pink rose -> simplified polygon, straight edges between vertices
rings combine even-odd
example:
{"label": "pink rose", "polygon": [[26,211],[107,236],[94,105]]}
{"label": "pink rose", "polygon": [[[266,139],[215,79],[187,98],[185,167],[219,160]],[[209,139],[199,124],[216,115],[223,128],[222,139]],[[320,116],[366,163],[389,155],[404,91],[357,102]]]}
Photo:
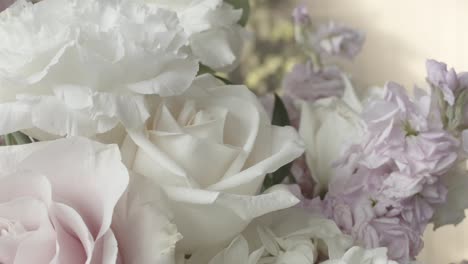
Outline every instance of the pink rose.
{"label": "pink rose", "polygon": [[[168,224],[169,221],[157,221],[165,217],[158,215],[159,219],[154,217],[162,205],[150,211],[151,198],[158,199],[156,192],[151,197],[143,193],[138,195],[132,194],[133,184],[126,193],[129,179],[127,170],[121,162],[120,154],[117,146],[100,144],[81,138],[66,139],[16,146],[0,147],[0,235],[0,263],[28,263],[104,264],[151,263],[135,261],[126,257],[140,255],[136,250],[143,250],[130,245],[135,241],[149,242],[148,246],[155,246],[151,256],[145,259],[158,259],[161,254],[170,254],[171,248],[166,248],[164,243],[157,244],[155,237],[162,241],[161,235],[157,237],[154,232],[162,225]],[[155,228],[140,232],[147,222],[154,220]],[[116,214],[116,220],[111,229],[115,208],[120,198],[122,201]],[[141,186],[137,178],[131,182],[136,182],[135,186]],[[132,210],[132,218],[127,212]],[[145,202],[147,207],[141,206]]]}

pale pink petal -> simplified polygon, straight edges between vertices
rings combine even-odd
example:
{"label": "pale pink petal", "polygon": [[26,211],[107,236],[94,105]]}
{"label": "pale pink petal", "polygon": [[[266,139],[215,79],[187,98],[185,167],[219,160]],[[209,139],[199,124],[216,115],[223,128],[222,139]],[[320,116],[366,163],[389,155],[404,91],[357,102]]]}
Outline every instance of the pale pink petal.
{"label": "pale pink petal", "polygon": [[149,179],[143,176],[134,174],[132,175],[128,190],[120,200],[115,211],[112,229],[117,237],[120,256],[124,264],[133,263],[144,263],[173,264],[175,260],[174,254],[176,242],[181,238],[176,226],[173,222],[173,217],[172,213],[169,209],[167,198],[163,191]]}
{"label": "pale pink petal", "polygon": [[[61,248],[60,256],[61,255],[74,251],[84,254],[85,259],[91,259],[94,248],[94,240],[83,219],[74,209],[64,204],[56,203],[51,207],[51,212],[58,235],[58,241]],[[74,240],[71,244],[70,240]]]}
{"label": "pale pink petal", "polygon": [[23,197],[29,197],[38,199],[48,204],[51,202],[51,188],[50,183],[46,177],[42,175],[38,175],[31,172],[25,172],[23,173],[18,173],[6,176],[0,179],[0,202],[4,202],[9,201],[15,198]]}
{"label": "pale pink petal", "polygon": [[46,175],[51,182],[54,201],[66,204],[76,210],[83,219],[94,238],[98,239],[107,231],[110,226],[115,205],[128,184],[128,172],[122,163],[118,148],[114,145],[101,145],[82,138],[73,138],[66,140],[59,140],[49,143],[46,148],[37,151],[32,154],[19,165],[24,169],[29,169]]}
{"label": "pale pink petal", "polygon": [[[93,256],[90,264],[116,264],[118,255],[118,244],[113,232],[110,229],[106,234],[97,241],[95,247]],[[147,263],[145,262],[138,262],[141,263]],[[132,263],[137,263],[136,261]]]}

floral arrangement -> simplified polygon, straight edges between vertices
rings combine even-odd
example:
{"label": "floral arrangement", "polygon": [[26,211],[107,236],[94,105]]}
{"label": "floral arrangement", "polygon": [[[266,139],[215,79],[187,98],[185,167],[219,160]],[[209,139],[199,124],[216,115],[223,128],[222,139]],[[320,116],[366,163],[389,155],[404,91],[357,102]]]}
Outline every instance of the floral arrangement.
{"label": "floral arrangement", "polygon": [[423,246],[422,233],[429,222],[438,226],[460,223],[468,206],[466,164],[468,132],[467,105],[468,74],[456,72],[440,62],[427,60],[427,89],[415,88],[412,96],[398,84],[390,82],[382,89],[355,91],[348,76],[330,61],[330,57],[352,60],[361,50],[365,38],[363,33],[336,23],[313,24],[305,8],[297,7],[293,13],[296,41],[304,56],[304,62],[297,65],[284,78],[282,96],[270,94],[259,98],[245,86],[232,84],[221,76],[237,67],[247,34],[244,27],[248,14],[248,1],[236,0],[172,1],[168,0],[43,0],[35,3],[20,0],[3,2],[0,8],[0,132],[4,136],[0,152],[0,263],[193,264],[353,264],[412,263]]}

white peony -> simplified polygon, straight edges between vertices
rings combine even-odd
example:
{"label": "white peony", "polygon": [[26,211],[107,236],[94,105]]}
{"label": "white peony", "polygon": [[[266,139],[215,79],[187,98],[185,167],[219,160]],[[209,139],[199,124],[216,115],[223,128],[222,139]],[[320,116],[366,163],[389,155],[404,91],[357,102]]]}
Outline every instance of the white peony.
{"label": "white peony", "polygon": [[122,153],[129,169],[148,178],[161,185],[168,195],[175,214],[175,221],[179,230],[184,237],[180,243],[180,251],[191,253],[197,249],[227,243],[240,233],[252,219],[269,212],[289,207],[297,203],[297,199],[287,190],[277,190],[271,193],[259,194],[266,173],[272,172],[301,155],[303,151],[302,143],[293,128],[272,126],[266,114],[253,93],[243,86],[224,86],[216,79],[208,75],[204,75],[197,78],[192,87],[180,96],[163,98],[154,96],[151,100],[153,112],[145,128],[141,131],[130,131],[122,146]]}
{"label": "white peony", "polygon": [[81,135],[90,136],[108,131],[121,122],[127,127],[136,127],[142,124],[149,115],[140,94],[158,94],[162,96],[168,96],[180,94],[189,87],[198,70],[198,61],[185,52],[188,39],[175,12],[153,7],[130,0],[72,0],[68,1],[48,0],[33,4],[21,0],[0,14],[0,98],[0,135],[22,129],[37,128],[53,135]]}
{"label": "white peony", "polygon": [[180,1],[168,0],[138,0],[153,4],[159,7],[167,8],[176,12],[186,33],[188,34],[192,53],[196,57],[205,65],[219,71],[229,71],[235,68],[239,62],[244,42],[244,30],[238,23],[243,14],[241,9],[235,10],[231,5],[222,0],[184,0]]}

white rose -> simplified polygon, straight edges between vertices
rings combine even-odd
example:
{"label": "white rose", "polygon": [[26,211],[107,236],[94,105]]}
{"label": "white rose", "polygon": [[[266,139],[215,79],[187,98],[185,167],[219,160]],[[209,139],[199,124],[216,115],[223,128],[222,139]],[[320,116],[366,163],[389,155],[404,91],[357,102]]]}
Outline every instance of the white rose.
{"label": "white rose", "polygon": [[242,9],[236,10],[230,5],[221,0],[182,1],[164,0],[142,0],[142,1],[173,10],[177,13],[182,25],[189,36],[190,46],[193,53],[204,65],[219,71],[229,71],[235,68],[239,62],[244,42],[244,30],[238,23],[242,15]]}
{"label": "white rose", "polygon": [[176,13],[142,4],[138,4],[132,0],[101,1],[95,0],[72,0],[68,1],[52,0],[42,1],[34,5],[23,0],[19,0],[12,6],[0,14],[0,100],[0,135],[21,129],[38,128],[48,133],[61,136],[68,135],[79,135],[90,136],[110,130],[119,122],[123,122],[126,127],[138,127],[149,116],[142,97],[134,94],[156,94],[167,96],[179,94],[189,87],[198,70],[198,62],[183,51],[188,43],[188,38],[180,24]]}
{"label": "white rose", "polygon": [[312,176],[317,183],[317,193],[324,193],[328,188],[328,184],[334,172],[333,167],[333,163],[339,158],[341,153],[346,145],[360,140],[364,128],[359,113],[361,106],[348,81],[343,99],[334,97],[322,99],[314,102],[304,102],[302,105],[299,132],[306,145],[306,161]]}
{"label": "white rose", "polygon": [[352,244],[352,240],[349,236],[342,234],[339,229],[333,221],[326,219],[319,215],[308,213],[304,209],[296,208],[290,208],[268,214],[253,221],[241,235],[233,240],[229,246],[219,251],[212,258],[213,252],[207,251],[196,252],[186,263],[189,264],[200,264],[204,263],[215,264],[239,263],[258,264],[313,264],[318,262],[319,254],[321,258],[329,256],[332,259],[340,259],[346,251]]}
{"label": "white rose", "polygon": [[167,264],[175,263],[174,252],[175,244],[180,237],[171,221],[171,213],[166,209],[167,203],[163,193],[146,182],[144,178],[133,178],[129,185],[129,174],[121,160],[118,147],[114,145],[105,145],[82,138],[70,138],[48,142],[44,142],[15,146],[0,147],[0,241],[0,263],[32,263],[43,264],[56,263],[79,264],[85,263],[112,264],[156,263]]}
{"label": "white rose", "polygon": [[155,111],[143,131],[131,131],[122,146],[122,152],[127,165],[132,170],[151,179],[162,186],[168,195],[175,214],[175,221],[179,230],[184,237],[180,244],[180,250],[190,253],[199,248],[211,246],[228,242],[242,231],[252,219],[269,212],[294,205],[299,201],[288,191],[284,190],[258,195],[266,173],[272,172],[301,155],[303,151],[302,143],[293,128],[272,126],[266,114],[253,93],[243,86],[223,86],[211,75],[204,75],[197,78],[193,86],[183,95],[175,97],[154,97],[152,103]]}

